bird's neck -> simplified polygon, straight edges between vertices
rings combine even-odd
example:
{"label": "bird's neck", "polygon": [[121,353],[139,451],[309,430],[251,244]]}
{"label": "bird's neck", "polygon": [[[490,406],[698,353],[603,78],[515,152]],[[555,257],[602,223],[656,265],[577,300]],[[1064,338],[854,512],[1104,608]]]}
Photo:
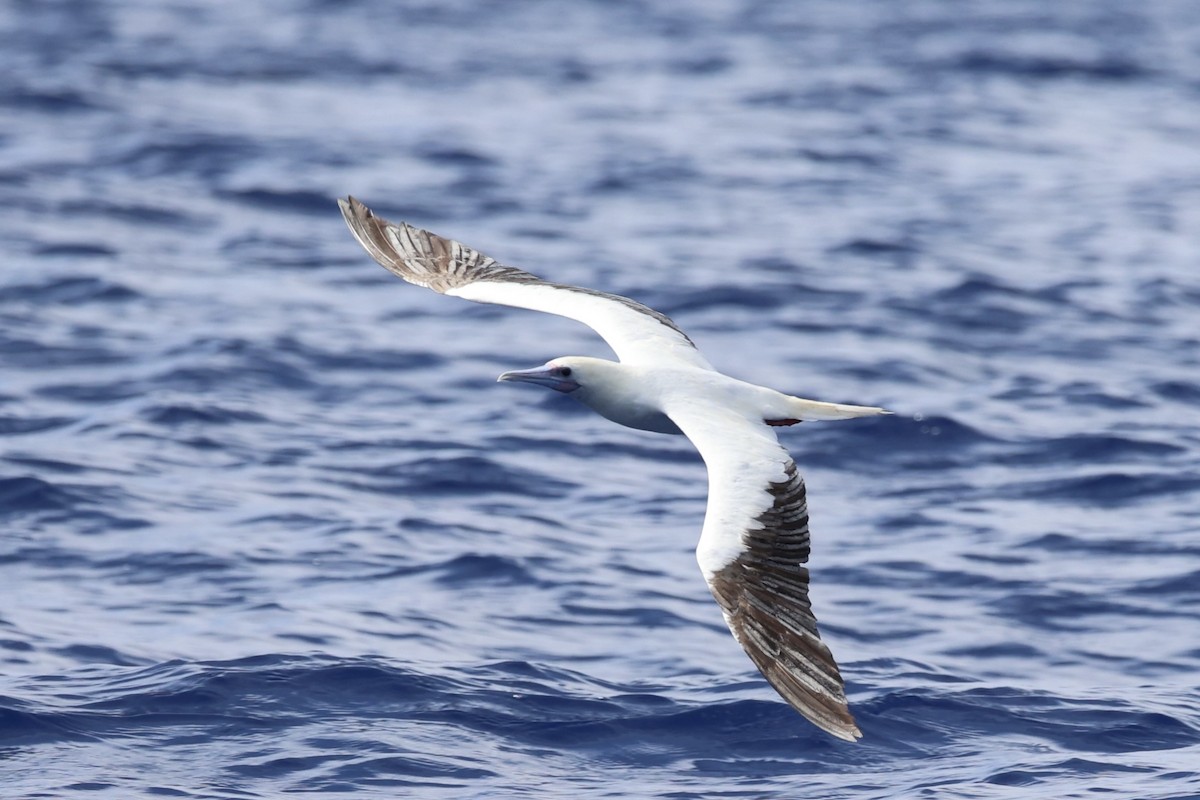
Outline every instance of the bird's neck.
{"label": "bird's neck", "polygon": [[590,380],[571,395],[605,418],[627,427],[654,432],[670,434],[682,434],[680,430],[661,410],[659,387],[655,380],[655,375],[648,370],[615,362],[603,361],[589,369]]}

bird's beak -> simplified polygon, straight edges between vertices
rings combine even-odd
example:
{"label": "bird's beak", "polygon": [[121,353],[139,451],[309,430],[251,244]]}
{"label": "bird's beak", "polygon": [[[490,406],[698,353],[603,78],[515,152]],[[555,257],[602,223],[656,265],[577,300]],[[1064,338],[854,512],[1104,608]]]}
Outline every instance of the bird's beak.
{"label": "bird's beak", "polygon": [[555,374],[551,368],[544,366],[529,369],[508,371],[502,374],[497,378],[497,382],[527,382],[547,387],[563,393],[568,393],[581,387],[579,383]]}

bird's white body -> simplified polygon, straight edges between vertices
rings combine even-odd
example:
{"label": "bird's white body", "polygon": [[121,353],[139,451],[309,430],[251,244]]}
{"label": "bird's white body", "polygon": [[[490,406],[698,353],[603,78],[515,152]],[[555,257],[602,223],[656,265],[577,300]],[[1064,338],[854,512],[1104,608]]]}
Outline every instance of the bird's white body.
{"label": "bird's white body", "polygon": [[570,395],[609,420],[630,428],[668,434],[684,434],[665,411],[674,400],[704,401],[730,410],[750,421],[775,426],[789,425],[803,421],[843,419],[881,414],[883,409],[808,400],[787,395],[772,389],[733,378],[711,369],[682,364],[629,364],[588,357],[555,358],[555,363],[570,363],[591,373],[596,379],[587,381]]}
{"label": "bird's white body", "polygon": [[570,395],[611,421],[635,429],[688,436],[703,457],[709,473],[709,495],[705,521],[695,555],[732,632],[770,683],[800,712],[833,735],[852,741],[861,735],[848,710],[837,666],[818,634],[808,599],[808,518],[805,486],[790,456],[778,441],[774,427],[810,420],[844,419],[888,413],[879,408],[828,403],[795,397],[718,373],[671,319],[624,297],[544,281],[519,269],[506,267],[467,246],[406,225],[388,224],[352,198],[340,204],[349,227],[363,247],[386,268],[410,282],[469,300],[534,309],[575,319],[594,328],[619,356],[620,362],[584,357],[559,357],[538,368],[504,373],[499,380],[533,382]]}

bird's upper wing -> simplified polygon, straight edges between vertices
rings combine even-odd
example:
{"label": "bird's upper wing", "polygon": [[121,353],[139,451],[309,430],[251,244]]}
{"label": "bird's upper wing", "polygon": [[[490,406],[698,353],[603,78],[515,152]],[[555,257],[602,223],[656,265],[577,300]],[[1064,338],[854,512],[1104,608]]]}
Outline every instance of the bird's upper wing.
{"label": "bird's upper wing", "polygon": [[697,448],[707,465],[709,483],[707,511],[697,554],[698,562],[733,634],[768,681],[797,711],[826,731],[850,742],[862,736],[848,709],[843,682],[831,652],[820,639],[808,595],[809,573],[806,567],[810,546],[805,486],[793,460],[768,426],[729,407],[692,396],[668,399],[665,411]]}
{"label": "bird's upper wing", "polygon": [[628,363],[682,363],[711,370],[711,366],[690,340],[667,316],[622,296],[545,281],[523,270],[501,265],[493,259],[462,244],[402,223],[394,224],[374,215],[364,204],[352,197],[338,201],[345,219],[356,239],[378,263],[404,280],[446,294],[480,302],[527,308],[570,318],[592,327],[609,345],[622,361]]}

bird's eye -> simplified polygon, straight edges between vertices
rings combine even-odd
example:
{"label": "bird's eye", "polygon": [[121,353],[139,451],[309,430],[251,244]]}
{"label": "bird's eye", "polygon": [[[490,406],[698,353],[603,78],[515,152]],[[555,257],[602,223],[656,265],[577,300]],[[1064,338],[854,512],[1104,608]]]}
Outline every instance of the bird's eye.
{"label": "bird's eye", "polygon": [[569,367],[561,367],[558,371],[559,375],[563,377],[569,377],[572,373],[572,369]]}

